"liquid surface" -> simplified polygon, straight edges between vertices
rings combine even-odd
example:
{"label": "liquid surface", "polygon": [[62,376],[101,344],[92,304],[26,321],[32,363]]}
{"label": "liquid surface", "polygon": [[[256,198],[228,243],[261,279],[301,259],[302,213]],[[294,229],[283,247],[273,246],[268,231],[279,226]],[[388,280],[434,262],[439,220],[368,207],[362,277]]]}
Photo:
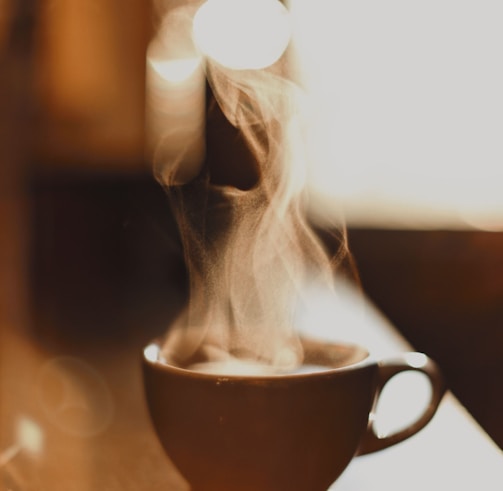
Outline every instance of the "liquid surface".
{"label": "liquid surface", "polygon": [[320,365],[308,364],[304,364],[291,369],[279,368],[272,366],[251,361],[239,360],[221,362],[207,362],[190,365],[184,368],[188,370],[209,374],[222,375],[255,376],[279,376],[322,372],[330,369],[330,367]]}
{"label": "liquid surface", "polygon": [[304,351],[304,363],[298,364],[293,360],[287,359],[279,360],[284,363],[274,365],[247,358],[242,358],[220,351],[215,352],[207,349],[200,349],[183,362],[176,354],[168,351],[164,353],[159,345],[154,343],[146,347],[144,355],[148,360],[174,366],[185,370],[208,374],[228,376],[279,376],[314,373],[318,373],[348,366],[361,362],[369,356],[368,351],[358,345],[344,344],[329,344],[322,342],[302,339]]}

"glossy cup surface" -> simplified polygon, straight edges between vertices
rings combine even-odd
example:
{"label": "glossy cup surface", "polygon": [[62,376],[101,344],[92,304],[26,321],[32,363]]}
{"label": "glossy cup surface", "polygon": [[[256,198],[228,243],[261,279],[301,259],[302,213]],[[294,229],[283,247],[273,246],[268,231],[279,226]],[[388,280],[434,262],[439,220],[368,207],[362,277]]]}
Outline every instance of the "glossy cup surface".
{"label": "glossy cup surface", "polygon": [[[156,342],[146,348],[143,360],[145,391],[150,414],[157,434],[167,454],[195,491],[326,491],[356,454],[377,450],[396,442],[383,442],[374,435],[369,426],[369,417],[380,389],[394,373],[383,371],[382,364],[371,359],[364,349],[356,346],[309,341],[304,341],[305,363],[327,366],[325,371],[301,374],[244,376],[214,375],[187,370],[158,360],[155,354],[160,346]],[[411,435],[430,420],[439,401],[432,401],[432,410],[417,427],[411,428],[396,441]],[[396,360],[391,364],[397,372],[415,368]]]}

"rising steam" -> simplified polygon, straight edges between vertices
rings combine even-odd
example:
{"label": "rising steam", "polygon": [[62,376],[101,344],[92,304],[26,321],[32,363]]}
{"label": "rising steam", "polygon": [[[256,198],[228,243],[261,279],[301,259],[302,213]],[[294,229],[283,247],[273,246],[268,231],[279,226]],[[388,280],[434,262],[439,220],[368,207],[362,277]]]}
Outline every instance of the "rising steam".
{"label": "rising steam", "polygon": [[[183,365],[204,361],[224,361],[230,359],[251,360],[281,368],[291,368],[302,362],[302,350],[295,331],[294,315],[306,283],[314,281],[330,286],[333,280],[333,261],[307,221],[305,184],[309,158],[307,136],[305,96],[299,86],[286,76],[288,55],[270,66],[258,69],[230,69],[208,57],[204,61],[206,77],[217,105],[208,104],[209,111],[221,111],[253,158],[256,178],[247,186],[216,183],[213,177],[215,163],[206,158],[195,178],[183,183],[179,179],[183,157],[155,162],[156,175],[168,191],[181,236],[190,282],[190,297],[186,311],[168,331],[163,349],[164,356]],[[250,163],[239,160],[225,164],[238,172]],[[228,145],[226,141],[211,142],[207,145]]]}

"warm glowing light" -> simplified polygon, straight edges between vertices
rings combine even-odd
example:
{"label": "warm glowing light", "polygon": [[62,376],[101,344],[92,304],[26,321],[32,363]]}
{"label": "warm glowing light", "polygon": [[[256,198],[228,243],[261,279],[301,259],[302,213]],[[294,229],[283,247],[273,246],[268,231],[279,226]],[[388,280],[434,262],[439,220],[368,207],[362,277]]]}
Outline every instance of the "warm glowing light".
{"label": "warm glowing light", "polygon": [[[87,362],[76,357],[63,356],[50,359],[41,367],[38,373],[36,383],[36,393],[38,405],[48,420],[66,434],[79,437],[88,437],[95,436],[106,430],[113,420],[115,409],[115,401],[102,374]],[[29,438],[33,447],[35,440],[35,431],[25,422],[20,428],[25,444]]]}
{"label": "warm glowing light", "polygon": [[148,58],[148,62],[155,72],[166,81],[174,83],[180,83],[188,80],[200,66],[201,61],[198,57],[182,59],[157,59],[153,58]]}
{"label": "warm glowing light", "polygon": [[39,425],[32,420],[26,417],[20,417],[17,422],[16,431],[16,441],[11,445],[2,451],[0,451],[0,468],[6,465],[10,461],[18,455],[21,451],[25,450],[33,454],[38,454],[42,451],[43,445],[43,432]]}
{"label": "warm glowing light", "polygon": [[192,56],[185,58],[170,58],[169,52],[164,45],[154,41],[149,49],[147,60],[147,109],[148,135],[156,168],[165,175],[167,181],[180,183],[187,182],[199,173],[205,154],[204,127],[205,117],[205,78],[200,56]]}
{"label": "warm glowing light", "polygon": [[501,188],[503,177],[503,148],[501,144],[503,104],[503,72],[496,60],[500,60],[503,35],[500,24],[502,9],[500,2],[489,0],[482,9],[479,3],[450,0],[426,0],[419,3],[406,3],[395,0],[352,2],[312,2],[290,0],[294,47],[299,56],[300,72],[316,112],[316,120],[310,122],[316,154],[313,163],[311,186],[313,191],[326,197],[321,206],[325,209],[342,209],[349,224],[359,226],[422,228],[477,228],[496,231],[503,229],[503,202]]}
{"label": "warm glowing light", "polygon": [[147,360],[151,362],[154,362],[158,361],[158,357],[159,349],[157,345],[155,344],[149,344],[144,350],[144,355]]}
{"label": "warm glowing light", "polygon": [[201,55],[195,47],[192,37],[192,26],[194,6],[185,5],[169,10],[159,27],[157,34],[148,46],[146,69],[146,120],[148,145],[158,178],[177,184],[185,183],[195,177],[200,171],[205,154],[205,95],[206,83]]}
{"label": "warm glowing light", "polygon": [[274,64],[281,56],[287,47],[290,39],[290,22],[288,12],[284,6],[277,0],[208,0],[196,13],[193,24],[195,41],[200,50],[206,55],[221,64],[232,69],[260,69]]}
{"label": "warm glowing light", "polygon": [[17,426],[17,441],[21,448],[25,449],[34,454],[41,452],[43,445],[43,433],[39,425],[29,418],[24,417],[19,419]]}

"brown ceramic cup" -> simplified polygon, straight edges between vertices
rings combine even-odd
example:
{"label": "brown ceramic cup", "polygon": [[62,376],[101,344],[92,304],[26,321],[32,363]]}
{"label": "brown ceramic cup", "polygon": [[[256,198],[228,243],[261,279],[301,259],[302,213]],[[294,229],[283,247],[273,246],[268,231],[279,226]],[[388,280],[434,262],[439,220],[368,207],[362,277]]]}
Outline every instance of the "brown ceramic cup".
{"label": "brown ceramic cup", "polygon": [[[275,375],[216,375],[185,369],[159,358],[160,346],[156,341],[145,349],[143,358],[144,380],[147,403],[156,432],[167,454],[194,491],[326,491],[344,470],[354,456],[377,451],[404,440],[424,427],[433,416],[445,391],[442,377],[435,363],[421,353],[405,353],[395,358],[377,361],[371,358],[366,350],[357,346],[303,340],[306,364],[326,367],[319,372]],[[378,437],[373,425],[373,411],[385,384],[397,374],[406,371],[419,371],[426,375],[431,383],[431,400],[419,418],[407,427],[390,436]]]}

